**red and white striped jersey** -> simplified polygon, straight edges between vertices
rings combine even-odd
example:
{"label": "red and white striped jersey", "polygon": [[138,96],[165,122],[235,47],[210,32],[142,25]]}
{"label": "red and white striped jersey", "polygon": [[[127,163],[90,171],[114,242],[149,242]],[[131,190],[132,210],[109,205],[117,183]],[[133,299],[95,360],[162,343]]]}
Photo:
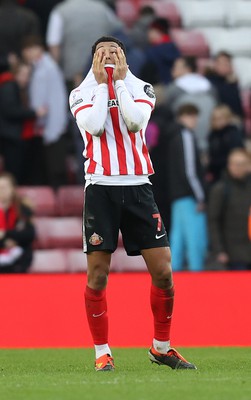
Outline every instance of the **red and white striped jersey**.
{"label": "red and white striped jersey", "polygon": [[[85,149],[83,154],[86,159],[85,166],[85,170],[86,174],[90,174],[108,176],[131,175],[149,175],[154,173],[145,140],[145,131],[151,112],[155,104],[155,96],[151,85],[137,78],[129,70],[124,81],[117,81],[115,85],[116,99],[109,99],[107,84],[98,85],[91,70],[80,86],[72,91],[70,95],[70,105],[71,111],[76,119],[85,144]],[[144,115],[140,128],[135,134],[128,129],[122,109],[128,106],[121,102],[125,102],[126,96],[123,99],[123,91],[134,100],[127,103],[133,103],[134,111],[135,119],[140,112]],[[92,114],[92,126],[95,131],[95,122],[98,127],[100,121],[103,117],[103,107],[105,110],[105,114],[103,130],[99,135],[92,134],[87,130],[88,126],[88,112],[94,105],[100,95],[100,90],[102,98],[102,113],[97,109],[96,115]],[[112,121],[110,110],[113,106],[118,108],[118,120],[116,126]],[[122,82],[123,88],[116,90],[117,82]],[[122,90],[122,96],[118,95],[119,90]]]}

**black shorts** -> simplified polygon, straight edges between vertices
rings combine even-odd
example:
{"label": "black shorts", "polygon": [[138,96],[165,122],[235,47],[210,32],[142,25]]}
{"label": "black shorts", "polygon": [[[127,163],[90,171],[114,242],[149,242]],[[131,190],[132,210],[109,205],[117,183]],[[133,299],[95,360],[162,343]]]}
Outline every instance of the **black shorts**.
{"label": "black shorts", "polygon": [[141,250],[152,248],[169,246],[167,234],[154,199],[150,183],[136,186],[116,186],[90,185],[86,188],[85,197],[83,231],[84,252],[100,251],[101,250],[113,253],[117,247],[119,230],[121,230],[124,246],[128,255],[141,255]]}

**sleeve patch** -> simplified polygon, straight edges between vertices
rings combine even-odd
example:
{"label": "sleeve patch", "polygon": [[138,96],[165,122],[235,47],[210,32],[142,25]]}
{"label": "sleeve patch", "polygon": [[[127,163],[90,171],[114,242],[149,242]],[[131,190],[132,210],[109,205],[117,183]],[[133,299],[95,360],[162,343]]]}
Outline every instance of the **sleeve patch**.
{"label": "sleeve patch", "polygon": [[81,98],[77,100],[71,105],[71,109],[75,107],[79,104],[83,102],[83,99]]}
{"label": "sleeve patch", "polygon": [[156,97],[154,91],[153,86],[148,84],[144,86],[144,91],[148,97],[153,98],[155,98]]}

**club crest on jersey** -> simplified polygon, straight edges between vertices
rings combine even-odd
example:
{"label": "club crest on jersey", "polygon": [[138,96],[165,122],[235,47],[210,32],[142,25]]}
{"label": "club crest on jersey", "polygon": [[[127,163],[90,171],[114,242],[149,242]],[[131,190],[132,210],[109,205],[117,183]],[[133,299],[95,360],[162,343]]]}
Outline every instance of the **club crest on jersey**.
{"label": "club crest on jersey", "polygon": [[108,108],[118,107],[118,103],[117,99],[112,99],[108,101]]}
{"label": "club crest on jersey", "polygon": [[89,240],[89,243],[94,246],[95,246],[99,245],[103,243],[103,238],[101,236],[94,232],[91,236]]}

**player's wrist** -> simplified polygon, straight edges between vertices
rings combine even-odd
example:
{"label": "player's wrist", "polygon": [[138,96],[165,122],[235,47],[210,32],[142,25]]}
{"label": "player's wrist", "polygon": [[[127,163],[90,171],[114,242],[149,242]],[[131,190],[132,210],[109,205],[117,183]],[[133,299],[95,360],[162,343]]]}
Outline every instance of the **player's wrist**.
{"label": "player's wrist", "polygon": [[125,86],[124,80],[120,79],[119,79],[115,81],[115,86],[116,88],[120,86]]}
{"label": "player's wrist", "polygon": [[103,83],[99,83],[98,86],[98,87],[102,88],[103,86],[104,88],[108,87],[108,84],[105,82],[101,82]]}

